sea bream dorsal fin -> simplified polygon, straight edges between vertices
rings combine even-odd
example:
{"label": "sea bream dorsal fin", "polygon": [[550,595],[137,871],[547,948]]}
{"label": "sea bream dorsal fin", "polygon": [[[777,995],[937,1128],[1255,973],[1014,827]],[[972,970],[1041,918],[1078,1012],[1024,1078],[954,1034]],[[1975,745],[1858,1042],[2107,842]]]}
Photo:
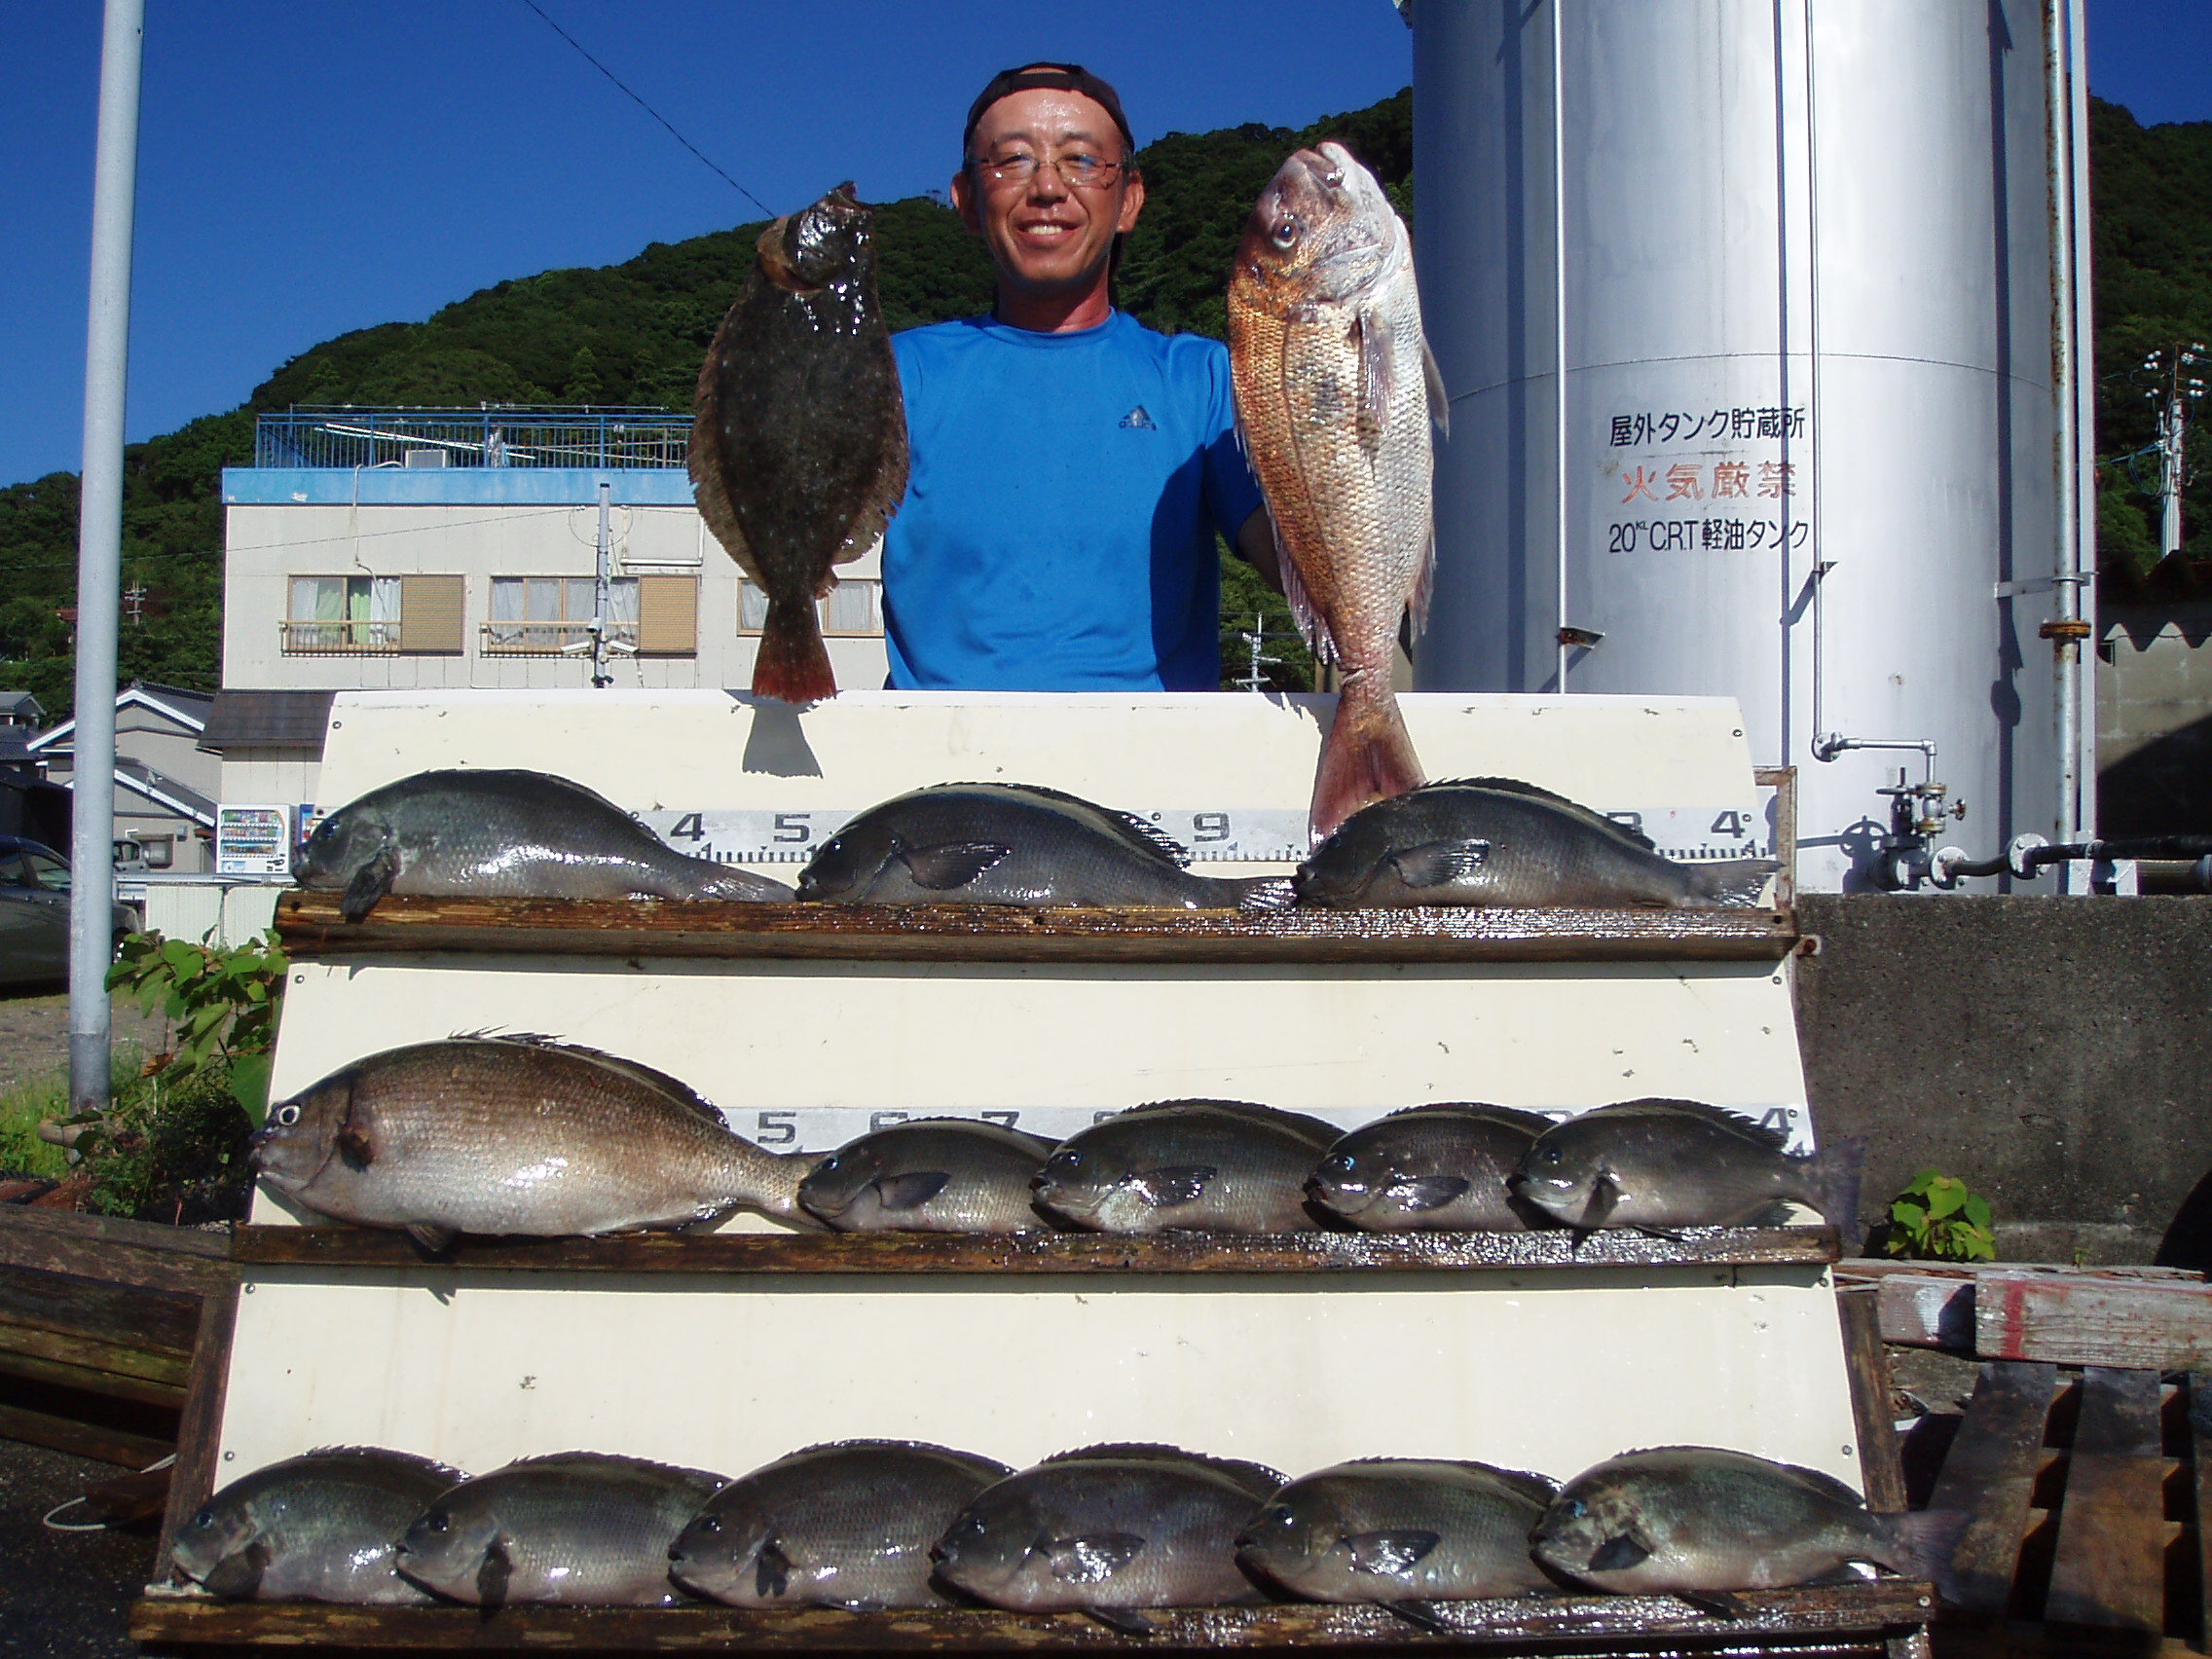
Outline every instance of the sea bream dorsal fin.
{"label": "sea bream dorsal fin", "polygon": [[1055,1454],[1042,1460],[1040,1466],[1107,1459],[1148,1461],[1199,1465],[1227,1477],[1258,1498],[1268,1498],[1288,1483],[1288,1478],[1276,1470],[1253,1461],[1217,1457],[1159,1443],[1104,1443]]}
{"label": "sea bream dorsal fin", "polygon": [[1317,1117],[1256,1103],[1207,1097],[1192,1097],[1139,1103],[1117,1116],[1176,1109],[1204,1109],[1278,1130],[1285,1130],[1324,1148],[1342,1136],[1345,1130]]}
{"label": "sea bream dorsal fin", "polygon": [[1749,1141],[1762,1150],[1779,1153],[1788,1149],[1788,1133],[1768,1126],[1737,1111],[1698,1101],[1665,1097],[1644,1097],[1634,1100],[1610,1104],[1596,1111],[1620,1116],[1673,1117],[1697,1121]]}
{"label": "sea bream dorsal fin", "polygon": [[935,786],[942,790],[974,790],[1025,799],[1038,805],[1058,809],[1080,809],[1067,815],[1083,819],[1097,829],[1114,835],[1146,856],[1162,859],[1178,868],[1186,867],[1192,860],[1189,851],[1159,828],[1133,815],[1055,789],[1027,784],[969,782]]}
{"label": "sea bream dorsal fin", "polygon": [[1561,808],[1599,830],[1609,833],[1642,850],[1656,852],[1656,847],[1649,837],[1572,799],[1521,780],[1492,777],[1438,780],[1424,787],[1433,790],[1456,788],[1481,789],[1519,795]]}
{"label": "sea bream dorsal fin", "polygon": [[1532,1135],[1541,1133],[1554,1126],[1554,1120],[1536,1112],[1485,1102],[1443,1101],[1422,1103],[1398,1109],[1385,1116],[1392,1119],[1427,1114],[1452,1113],[1474,1117],[1527,1131]]}

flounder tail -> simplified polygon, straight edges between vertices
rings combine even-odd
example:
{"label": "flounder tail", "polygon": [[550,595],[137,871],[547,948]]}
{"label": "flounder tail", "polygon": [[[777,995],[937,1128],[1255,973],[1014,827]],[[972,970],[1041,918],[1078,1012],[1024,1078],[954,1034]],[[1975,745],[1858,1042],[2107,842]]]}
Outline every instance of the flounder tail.
{"label": "flounder tail", "polygon": [[752,683],[753,694],[800,705],[835,697],[838,688],[811,599],[794,602],[771,599],[761,637]]}
{"label": "flounder tail", "polygon": [[1322,745],[1309,816],[1309,835],[1316,846],[1359,808],[1420,788],[1426,779],[1388,681],[1364,670],[1346,676],[1335,715]]}

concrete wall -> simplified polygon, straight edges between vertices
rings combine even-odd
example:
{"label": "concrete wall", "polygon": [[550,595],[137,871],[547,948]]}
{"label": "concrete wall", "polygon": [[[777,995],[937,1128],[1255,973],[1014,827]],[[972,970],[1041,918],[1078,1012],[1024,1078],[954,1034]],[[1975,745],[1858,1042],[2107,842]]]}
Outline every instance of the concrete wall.
{"label": "concrete wall", "polygon": [[1797,1020],[1811,1105],[1824,1139],[1862,1134],[1870,1142],[1862,1214],[1871,1222],[1918,1169],[1933,1164],[1986,1195],[1999,1220],[2000,1254],[2010,1260],[2115,1262],[2161,1260],[2212,1268],[2212,899],[1804,897],[1800,924],[1823,940],[1819,954],[1794,959]]}
{"label": "concrete wall", "polygon": [[2100,602],[2097,692],[2100,833],[2212,833],[2212,601],[2117,603],[2108,599]]}

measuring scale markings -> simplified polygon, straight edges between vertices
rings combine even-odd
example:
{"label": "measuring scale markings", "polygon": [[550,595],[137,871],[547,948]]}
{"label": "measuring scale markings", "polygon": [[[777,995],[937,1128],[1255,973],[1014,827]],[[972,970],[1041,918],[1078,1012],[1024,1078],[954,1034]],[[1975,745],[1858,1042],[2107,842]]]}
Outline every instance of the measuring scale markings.
{"label": "measuring scale markings", "polygon": [[[775,1152],[819,1155],[834,1151],[862,1136],[903,1122],[950,1118],[979,1120],[1035,1134],[1057,1142],[1117,1114],[1115,1109],[1047,1105],[975,1111],[853,1107],[748,1108],[725,1113],[732,1129]],[[1804,1104],[1742,1104],[1724,1108],[1788,1136],[1788,1151],[1800,1155],[1814,1150]],[[1301,1109],[1346,1131],[1377,1120],[1393,1108],[1340,1107]],[[1562,1122],[1590,1107],[1536,1106],[1524,1108]]]}
{"label": "measuring scale markings", "polygon": [[[636,816],[676,850],[719,863],[752,865],[801,865],[865,808],[817,808],[798,810],[739,809],[646,812]],[[1307,811],[1302,808],[1172,808],[1138,814],[1188,850],[1194,863],[1298,864],[1308,856]],[[1684,863],[1716,862],[1775,856],[1768,815],[1755,800],[1721,806],[1607,809],[1603,815],[1649,837],[1662,856]]]}

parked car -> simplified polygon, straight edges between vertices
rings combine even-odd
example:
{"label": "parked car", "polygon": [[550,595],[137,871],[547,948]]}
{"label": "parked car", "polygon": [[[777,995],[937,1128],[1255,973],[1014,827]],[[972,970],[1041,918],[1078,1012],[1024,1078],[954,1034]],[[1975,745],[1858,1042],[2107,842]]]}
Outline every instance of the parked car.
{"label": "parked car", "polygon": [[[0,984],[17,985],[65,980],[68,973],[71,870],[68,859],[44,844],[21,837],[0,836]],[[111,949],[141,926],[137,912],[119,902],[111,907]]]}

